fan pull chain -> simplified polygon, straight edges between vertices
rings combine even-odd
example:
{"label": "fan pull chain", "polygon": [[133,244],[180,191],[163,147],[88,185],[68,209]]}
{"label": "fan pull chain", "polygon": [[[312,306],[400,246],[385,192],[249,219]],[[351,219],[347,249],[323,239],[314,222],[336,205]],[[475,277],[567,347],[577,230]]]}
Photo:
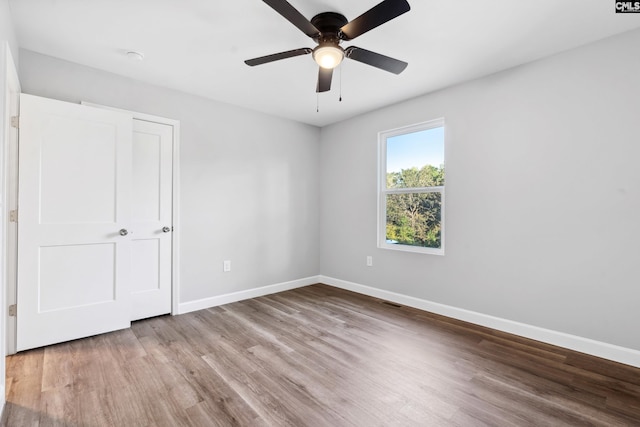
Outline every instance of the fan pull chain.
{"label": "fan pull chain", "polygon": [[339,86],[339,102],[342,102],[342,66],[343,68],[342,63],[339,68],[340,68],[339,81],[340,79]]}
{"label": "fan pull chain", "polygon": [[315,112],[319,113],[319,94],[320,93],[316,92],[317,104],[317,111]]}

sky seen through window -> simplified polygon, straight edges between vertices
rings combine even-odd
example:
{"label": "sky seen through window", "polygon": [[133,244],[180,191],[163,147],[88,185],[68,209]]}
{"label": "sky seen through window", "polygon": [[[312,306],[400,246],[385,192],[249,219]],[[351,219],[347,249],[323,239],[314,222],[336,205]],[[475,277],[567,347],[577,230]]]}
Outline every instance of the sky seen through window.
{"label": "sky seen through window", "polygon": [[403,169],[409,169],[413,167],[420,169],[426,165],[431,165],[438,167],[444,164],[444,146],[443,142],[444,134],[444,127],[438,127],[418,132],[414,132],[387,138],[387,173],[394,172],[399,172]]}

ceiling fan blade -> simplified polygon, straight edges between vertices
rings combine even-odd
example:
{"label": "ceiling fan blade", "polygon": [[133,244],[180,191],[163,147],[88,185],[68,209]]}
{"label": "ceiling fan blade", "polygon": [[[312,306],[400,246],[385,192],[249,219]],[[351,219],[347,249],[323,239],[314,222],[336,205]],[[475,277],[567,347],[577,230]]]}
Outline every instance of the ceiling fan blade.
{"label": "ceiling fan blade", "polygon": [[346,40],[351,40],[409,11],[411,7],[406,0],[385,0],[345,25],[340,29],[341,33],[341,39]]}
{"label": "ceiling fan blade", "polygon": [[279,53],[264,56],[244,61],[248,66],[254,66],[297,56],[308,54],[312,52],[312,49],[308,48],[302,48]]}
{"label": "ceiling fan blade", "polygon": [[268,5],[308,36],[313,38],[321,32],[306,18],[301,13],[285,0],[262,0]]}
{"label": "ceiling fan blade", "polygon": [[368,50],[353,46],[346,48],[345,51],[345,57],[395,74],[400,74],[407,67],[408,63],[380,54]]}
{"label": "ceiling fan blade", "polygon": [[316,93],[329,91],[331,87],[331,83],[332,79],[333,69],[327,69],[319,66],[319,71],[317,87]]}

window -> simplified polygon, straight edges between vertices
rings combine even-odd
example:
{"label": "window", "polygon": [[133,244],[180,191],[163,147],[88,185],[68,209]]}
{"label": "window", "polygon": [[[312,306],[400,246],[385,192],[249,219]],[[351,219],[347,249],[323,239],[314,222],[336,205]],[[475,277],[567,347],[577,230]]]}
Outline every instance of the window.
{"label": "window", "polygon": [[378,247],[382,248],[424,253],[444,255],[444,191],[445,173],[444,148],[444,120],[441,119],[379,133],[379,180]]}

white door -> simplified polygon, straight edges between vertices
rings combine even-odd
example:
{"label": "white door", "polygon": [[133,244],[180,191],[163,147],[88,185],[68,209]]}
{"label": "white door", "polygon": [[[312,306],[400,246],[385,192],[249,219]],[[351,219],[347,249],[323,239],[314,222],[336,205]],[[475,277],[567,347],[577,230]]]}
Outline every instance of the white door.
{"label": "white door", "polygon": [[132,227],[132,277],[131,284],[132,312],[131,321],[169,313],[171,309],[172,245],[172,178],[173,126],[143,120],[133,119],[133,130]]}
{"label": "white door", "polygon": [[94,108],[21,94],[20,111],[18,222],[18,240],[17,351],[129,327],[131,314],[130,289],[132,251],[131,216],[132,116],[125,113]]}

